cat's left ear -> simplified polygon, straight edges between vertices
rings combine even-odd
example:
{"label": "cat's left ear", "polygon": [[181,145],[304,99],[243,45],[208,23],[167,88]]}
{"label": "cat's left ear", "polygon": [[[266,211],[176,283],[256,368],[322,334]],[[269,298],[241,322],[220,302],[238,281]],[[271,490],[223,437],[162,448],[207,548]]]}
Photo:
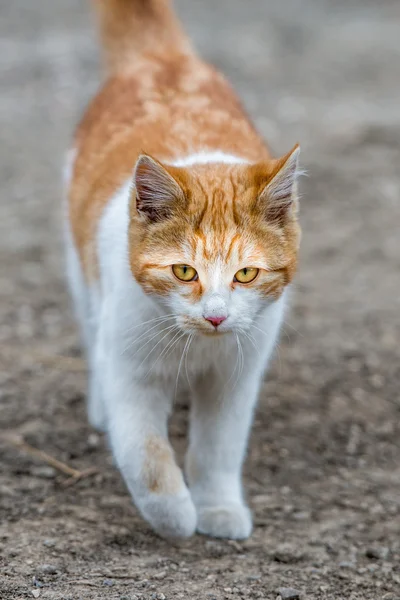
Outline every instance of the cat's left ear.
{"label": "cat's left ear", "polygon": [[155,159],[148,155],[142,154],[138,159],[135,168],[133,182],[135,190],[136,202],[136,208],[139,214],[150,223],[158,222],[170,217],[179,206],[183,204],[184,200],[183,190],[173,176],[168,172],[167,168]]}
{"label": "cat's left ear", "polygon": [[261,193],[259,199],[263,202],[265,215],[268,221],[283,224],[291,209],[296,199],[296,184],[299,173],[299,161],[300,147],[297,143],[290,152],[278,161],[275,169],[270,177],[269,181]]}

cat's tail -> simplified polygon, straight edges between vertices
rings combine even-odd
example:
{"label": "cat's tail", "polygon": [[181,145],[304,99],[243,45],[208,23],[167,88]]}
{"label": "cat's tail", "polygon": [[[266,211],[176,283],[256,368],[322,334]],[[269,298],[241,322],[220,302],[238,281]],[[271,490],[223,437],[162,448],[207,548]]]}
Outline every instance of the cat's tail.
{"label": "cat's tail", "polygon": [[138,56],[149,53],[167,55],[171,53],[193,54],[193,50],[170,6],[169,0],[91,0],[98,17],[102,44],[105,56],[105,60],[108,70],[112,74],[128,72]]}

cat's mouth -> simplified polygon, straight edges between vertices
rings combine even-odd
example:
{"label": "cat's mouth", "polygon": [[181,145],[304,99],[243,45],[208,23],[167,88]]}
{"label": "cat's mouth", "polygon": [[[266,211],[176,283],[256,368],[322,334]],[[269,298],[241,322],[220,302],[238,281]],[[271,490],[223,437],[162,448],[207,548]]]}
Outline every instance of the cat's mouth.
{"label": "cat's mouth", "polygon": [[217,327],[213,325],[205,319],[197,319],[190,317],[184,317],[180,324],[183,330],[188,331],[188,333],[196,333],[210,337],[217,337],[228,334],[228,333],[232,333],[233,329],[225,322]]}

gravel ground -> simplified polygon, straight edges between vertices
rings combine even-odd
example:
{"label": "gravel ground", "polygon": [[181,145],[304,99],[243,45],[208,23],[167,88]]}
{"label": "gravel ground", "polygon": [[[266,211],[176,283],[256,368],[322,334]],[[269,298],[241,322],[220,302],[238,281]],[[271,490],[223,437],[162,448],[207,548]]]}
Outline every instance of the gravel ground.
{"label": "gravel ground", "polygon": [[[254,535],[244,543],[217,541],[198,536],[174,547],[156,537],[137,515],[103,440],[87,427],[84,406],[86,376],[80,357],[76,330],[65,289],[61,245],[61,165],[75,121],[99,82],[97,51],[86,3],[81,0],[0,1],[0,392],[1,428],[80,471],[96,467],[97,472],[76,482],[2,436],[0,450],[0,599],[126,600],[276,598],[391,600],[400,599],[400,401],[398,392],[400,347],[399,291],[400,153],[400,3],[396,0],[270,0],[178,1],[178,9],[202,53],[230,76],[254,119],[276,153],[284,153],[299,139],[303,147],[303,163],[310,175],[302,181],[302,222],[304,233],[300,271],[280,346],[261,397],[246,464],[246,486],[255,517]],[[182,402],[170,427],[179,456],[184,450],[187,409]]]}

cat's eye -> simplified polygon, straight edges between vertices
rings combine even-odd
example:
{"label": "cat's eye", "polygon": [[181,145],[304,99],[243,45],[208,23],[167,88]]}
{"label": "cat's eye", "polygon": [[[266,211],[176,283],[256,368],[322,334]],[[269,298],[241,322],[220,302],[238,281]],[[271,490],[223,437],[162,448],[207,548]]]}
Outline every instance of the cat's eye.
{"label": "cat's eye", "polygon": [[250,283],[255,280],[259,272],[258,268],[251,267],[247,267],[240,270],[235,274],[234,281],[244,284],[246,284]]}
{"label": "cat's eye", "polygon": [[190,282],[196,280],[198,277],[197,271],[193,267],[183,264],[176,264],[172,266],[172,270],[175,276],[180,280],[186,282]]}

